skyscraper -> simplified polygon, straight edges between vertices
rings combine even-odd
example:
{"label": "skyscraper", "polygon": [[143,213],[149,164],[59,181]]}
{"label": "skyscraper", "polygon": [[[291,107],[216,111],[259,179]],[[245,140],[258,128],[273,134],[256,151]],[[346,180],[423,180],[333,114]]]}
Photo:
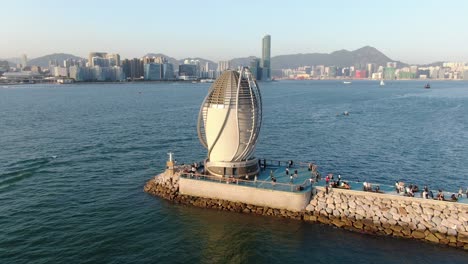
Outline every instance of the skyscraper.
{"label": "skyscraper", "polygon": [[29,65],[26,64],[28,63],[27,56],[26,54],[23,54],[21,58],[21,63],[23,69],[25,67]]}
{"label": "skyscraper", "polygon": [[271,80],[271,63],[270,65],[271,59],[271,36],[269,35],[265,35],[262,40],[262,56],[261,67],[263,71],[262,74],[262,80],[267,81]]}

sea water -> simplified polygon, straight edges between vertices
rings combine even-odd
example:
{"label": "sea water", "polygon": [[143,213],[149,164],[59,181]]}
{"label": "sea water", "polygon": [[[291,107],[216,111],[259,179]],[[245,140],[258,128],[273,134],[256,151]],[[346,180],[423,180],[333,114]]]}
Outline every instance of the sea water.
{"label": "sea water", "polygon": [[[143,192],[144,182],[164,170],[168,152],[173,152],[179,163],[199,161],[207,154],[198,142],[196,125],[199,108],[210,84],[174,83],[124,83],[120,84],[23,85],[0,88],[0,263],[175,263],[179,262],[226,263],[290,263],[294,262],[337,263],[349,262],[372,263],[420,263],[424,261],[454,263],[466,263],[468,252],[410,240],[353,233],[331,227],[292,220],[240,214],[176,205]],[[340,174],[343,179],[393,184],[397,180],[452,192],[468,188],[468,82],[433,82],[430,89],[423,89],[425,82],[409,81],[387,82],[382,88],[377,81],[354,81],[350,86],[338,81],[280,81],[260,84],[263,101],[263,123],[256,153],[261,158],[316,162],[322,174],[331,173]]]}

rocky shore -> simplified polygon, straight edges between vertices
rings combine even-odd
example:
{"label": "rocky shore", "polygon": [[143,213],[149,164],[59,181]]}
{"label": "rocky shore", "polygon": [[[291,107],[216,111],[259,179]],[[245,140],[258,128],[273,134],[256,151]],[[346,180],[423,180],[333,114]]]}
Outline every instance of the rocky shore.
{"label": "rocky shore", "polygon": [[179,194],[179,179],[177,175],[169,177],[163,173],[149,180],[144,187],[144,191],[152,195],[160,197],[178,204],[182,204],[233,212],[281,217],[325,224],[353,231],[364,233],[415,239],[427,242],[440,244],[468,250],[468,205],[401,197],[396,197],[380,194],[334,189],[327,194],[323,188],[317,188],[308,206],[303,210],[299,212],[224,200],[206,198]]}

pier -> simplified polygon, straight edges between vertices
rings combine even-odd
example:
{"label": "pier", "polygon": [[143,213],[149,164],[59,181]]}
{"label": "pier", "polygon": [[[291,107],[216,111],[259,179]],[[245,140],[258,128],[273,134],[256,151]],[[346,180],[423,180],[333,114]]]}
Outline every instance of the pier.
{"label": "pier", "polygon": [[[148,193],[181,204],[233,212],[290,218],[310,222],[320,223],[363,233],[414,239],[468,250],[468,199],[462,198],[457,202],[440,201],[415,197],[408,197],[398,194],[392,186],[379,184],[380,188],[384,193],[368,192],[362,191],[363,183],[348,181],[352,189],[326,188],[324,179],[315,182],[310,170],[310,163],[300,162],[290,165],[289,161],[266,160],[260,159],[261,170],[257,178],[228,177],[216,177],[203,174],[203,164],[195,171],[190,171],[191,165],[168,166],[166,171],[149,180],[143,189]],[[291,174],[297,170],[297,175],[292,182],[285,172],[288,166]],[[276,178],[276,182],[271,180],[271,174]]]}

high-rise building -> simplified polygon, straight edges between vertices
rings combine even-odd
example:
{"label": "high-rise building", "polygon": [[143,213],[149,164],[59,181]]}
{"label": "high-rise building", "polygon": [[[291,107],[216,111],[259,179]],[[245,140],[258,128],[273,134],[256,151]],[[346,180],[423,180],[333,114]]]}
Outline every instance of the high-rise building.
{"label": "high-rise building", "polygon": [[220,74],[221,73],[226,70],[230,69],[230,61],[219,61],[218,64],[217,70]]}
{"label": "high-rise building", "polygon": [[94,66],[93,58],[97,57],[98,58],[106,58],[104,57],[108,54],[104,52],[90,52],[88,58],[88,66],[91,67],[96,66],[95,64]]}
{"label": "high-rise building", "polygon": [[174,78],[174,69],[173,64],[169,63],[165,63],[163,64],[162,65],[162,79],[167,80],[173,80]]}
{"label": "high-rise building", "polygon": [[23,68],[29,65],[26,64],[28,64],[27,55],[25,54],[23,54],[21,58],[21,63]]}
{"label": "high-rise building", "polygon": [[9,70],[9,65],[8,61],[0,61],[0,75],[5,72],[8,72]]}
{"label": "high-rise building", "polygon": [[252,74],[256,80],[261,80],[262,68],[260,66],[260,59],[254,58],[250,63],[250,70]]}
{"label": "high-rise building", "polygon": [[147,80],[161,80],[162,70],[162,65],[158,63],[149,63],[144,65],[144,79]]}
{"label": "high-rise building", "polygon": [[263,80],[267,81],[271,80],[271,35],[267,35],[263,37],[262,42],[262,59],[261,64],[262,72],[262,76],[261,80]]}
{"label": "high-rise building", "polygon": [[196,79],[198,75],[197,70],[197,65],[193,64],[183,64],[179,65],[179,75],[180,79],[189,80]]}

